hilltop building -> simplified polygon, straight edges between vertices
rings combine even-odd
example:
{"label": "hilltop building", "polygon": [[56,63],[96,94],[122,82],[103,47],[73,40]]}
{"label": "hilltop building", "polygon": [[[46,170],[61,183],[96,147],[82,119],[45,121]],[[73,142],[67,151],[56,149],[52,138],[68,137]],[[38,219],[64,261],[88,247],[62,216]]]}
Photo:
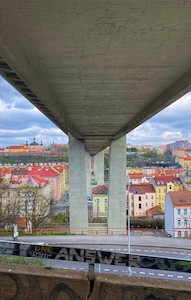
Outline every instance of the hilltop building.
{"label": "hilltop building", "polygon": [[27,142],[26,141],[26,146],[28,146],[30,152],[43,152],[45,150],[43,145],[42,140],[40,144],[37,143],[34,137],[32,144],[31,142],[29,146]]}

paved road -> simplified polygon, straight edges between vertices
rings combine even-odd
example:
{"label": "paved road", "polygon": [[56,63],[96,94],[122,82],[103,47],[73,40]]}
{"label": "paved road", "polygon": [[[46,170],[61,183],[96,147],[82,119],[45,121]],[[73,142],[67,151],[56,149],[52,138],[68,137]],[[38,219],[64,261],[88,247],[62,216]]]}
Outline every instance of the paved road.
{"label": "paved road", "polygon": [[[37,236],[33,237],[19,237],[18,242],[37,243],[45,243],[53,245],[59,245],[93,249],[99,250],[114,251],[123,253],[127,253],[127,237],[121,236],[56,236]],[[131,237],[131,253],[136,254],[141,254],[165,257],[179,258],[191,260],[191,240],[178,239],[155,237]],[[179,272],[137,268],[133,268],[105,265],[95,264],[95,272],[119,274],[134,276],[158,278],[167,280],[168,279],[191,281],[191,274],[187,273]],[[66,261],[56,260],[45,260],[47,265],[57,268],[77,270],[87,272],[88,270],[88,264],[84,263]],[[13,241],[11,237],[0,237],[0,239]]]}
{"label": "paved road", "polygon": [[[23,236],[18,238],[18,242],[26,242],[30,243],[41,242],[45,242],[52,245],[73,245],[71,244],[80,245],[110,245],[115,246],[113,245],[127,246],[127,236],[84,236],[78,235],[68,236],[55,235],[51,236],[29,236],[31,237]],[[173,248],[185,250],[186,249],[191,250],[191,239],[171,238],[164,237],[144,236],[131,236],[131,246],[139,246],[161,248]],[[8,237],[0,236],[0,239],[10,240],[13,241],[12,237]]]}
{"label": "paved road", "polygon": [[[103,273],[114,274],[130,276],[143,277],[162,279],[169,280],[167,279],[175,280],[190,281],[191,283],[191,274],[187,273],[170,271],[141,268],[129,267],[114,266],[110,265],[95,264],[94,271],[96,273]],[[53,260],[45,259],[45,263],[50,267],[62,269],[66,270],[70,270],[81,271],[87,273],[88,271],[88,264],[86,263],[74,262],[58,260]]]}

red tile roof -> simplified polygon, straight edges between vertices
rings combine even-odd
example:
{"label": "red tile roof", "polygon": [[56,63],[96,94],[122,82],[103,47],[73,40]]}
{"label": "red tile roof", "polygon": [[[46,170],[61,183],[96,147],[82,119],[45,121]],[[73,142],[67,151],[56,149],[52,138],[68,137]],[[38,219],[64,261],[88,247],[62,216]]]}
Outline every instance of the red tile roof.
{"label": "red tile roof", "polygon": [[33,175],[32,178],[39,184],[43,184],[41,183],[47,184],[50,182],[46,179],[36,175]]}
{"label": "red tile roof", "polygon": [[55,177],[60,175],[61,174],[57,171],[53,169],[49,166],[31,166],[33,167],[28,167],[28,174],[31,175],[38,175],[42,177]]}
{"label": "red tile roof", "polygon": [[96,195],[101,194],[99,195],[104,195],[102,194],[107,195],[108,193],[108,184],[103,184],[105,185],[99,185],[94,187],[92,191],[92,194]]}
{"label": "red tile roof", "polygon": [[155,193],[155,190],[152,184],[147,183],[143,183],[141,184],[132,184],[130,187],[129,191],[130,193],[139,194],[151,193]]}
{"label": "red tile roof", "polygon": [[161,215],[165,213],[163,212],[161,207],[157,205],[147,210],[148,213],[152,215]]}
{"label": "red tile roof", "polygon": [[154,182],[155,180],[156,185],[166,185],[166,184],[171,182],[175,184],[180,184],[181,182],[179,178],[175,176],[165,175],[159,175],[154,177]]}
{"label": "red tile roof", "polygon": [[191,191],[173,191],[175,192],[170,192],[168,193],[174,206],[187,206],[191,207]]}
{"label": "red tile roof", "polygon": [[[178,174],[180,174],[186,171],[183,169],[160,169],[160,174],[162,175],[166,175],[170,176],[168,175],[174,176]],[[157,176],[159,176],[158,174]]]}

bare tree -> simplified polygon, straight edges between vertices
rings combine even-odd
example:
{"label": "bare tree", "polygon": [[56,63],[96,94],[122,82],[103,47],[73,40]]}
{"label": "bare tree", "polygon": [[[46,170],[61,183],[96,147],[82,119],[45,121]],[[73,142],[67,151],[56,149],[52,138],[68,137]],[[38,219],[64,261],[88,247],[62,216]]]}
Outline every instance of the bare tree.
{"label": "bare tree", "polygon": [[12,226],[16,223],[18,215],[19,215],[20,207],[18,199],[18,193],[17,189],[13,189],[9,187],[9,185],[6,181],[2,180],[0,182],[0,220],[1,226],[10,225]]}
{"label": "bare tree", "polygon": [[29,220],[32,224],[32,228],[36,228],[46,219],[50,216],[50,199],[49,199],[43,194],[42,190],[38,187],[25,186],[19,189],[20,213],[20,214],[24,216],[26,219],[26,229],[28,226],[28,224]]}

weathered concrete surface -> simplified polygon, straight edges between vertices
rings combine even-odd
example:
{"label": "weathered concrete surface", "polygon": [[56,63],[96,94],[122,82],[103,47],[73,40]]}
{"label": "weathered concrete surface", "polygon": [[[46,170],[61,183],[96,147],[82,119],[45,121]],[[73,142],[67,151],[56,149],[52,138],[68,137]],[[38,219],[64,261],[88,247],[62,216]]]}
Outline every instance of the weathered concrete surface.
{"label": "weathered concrete surface", "polygon": [[126,234],[126,173],[126,138],[125,136],[120,139],[116,141],[112,141],[110,146],[109,169],[109,181],[108,202],[108,234]]}
{"label": "weathered concrete surface", "polygon": [[[87,196],[87,189],[88,183],[90,184],[90,165],[89,168],[89,177],[87,170],[88,152],[87,154],[83,142],[76,139],[69,135],[69,166],[70,164],[69,173],[69,183],[70,205],[70,233],[84,234],[88,234],[88,221],[87,202],[86,204]],[[88,181],[89,178],[89,182]]]}
{"label": "weathered concrete surface", "polygon": [[17,1],[7,0],[0,0],[0,73],[60,128],[66,133],[70,132],[75,138],[83,140],[88,151],[94,155],[109,145],[110,141],[118,139],[189,91],[191,87],[191,20],[190,16],[191,2],[180,0],[133,0],[93,0],[79,0],[75,1],[65,0],[43,1],[35,0],[31,1],[21,0]]}
{"label": "weathered concrete surface", "polygon": [[88,299],[93,300],[159,300],[191,300],[191,284],[186,282],[143,278],[108,274],[96,274],[91,283],[91,287],[86,273],[73,271],[52,269],[46,269],[37,267],[17,265],[10,264],[6,265],[1,264],[0,269],[0,299],[7,300],[15,299],[16,300],[33,300],[35,299],[40,300],[44,299],[55,300],[84,300]]}
{"label": "weathered concrete surface", "polygon": [[0,299],[5,300],[15,299],[20,300],[32,300],[51,299],[55,300],[59,299],[74,300],[78,300],[87,299],[89,293],[90,285],[86,274],[82,272],[77,272],[65,270],[50,269],[46,269],[37,267],[16,265],[10,264],[11,265],[6,265],[0,264]]}
{"label": "weathered concrete surface", "polygon": [[156,300],[191,300],[191,284],[180,281],[173,281],[149,279],[142,278],[136,277],[131,277],[116,275],[110,275],[100,274],[95,276],[93,290],[89,300]]}

